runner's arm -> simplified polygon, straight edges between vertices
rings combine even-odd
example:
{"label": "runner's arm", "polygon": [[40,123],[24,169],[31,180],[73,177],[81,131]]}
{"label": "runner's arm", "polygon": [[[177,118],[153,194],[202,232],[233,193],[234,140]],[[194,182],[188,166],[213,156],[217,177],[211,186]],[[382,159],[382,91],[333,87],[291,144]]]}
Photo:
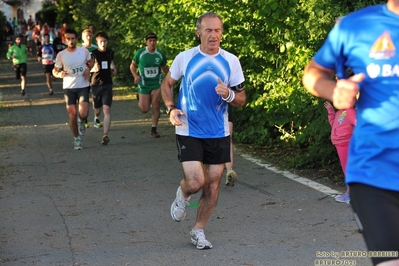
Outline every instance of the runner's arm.
{"label": "runner's arm", "polygon": [[169,67],[166,65],[162,66],[161,67],[162,70],[166,75],[169,71]]}
{"label": "runner's arm", "polygon": [[136,85],[140,80],[140,76],[137,73],[137,71],[138,65],[132,60],[131,64],[130,65],[130,70],[134,78],[134,81]]}
{"label": "runner's arm", "polygon": [[117,70],[113,61],[112,59],[111,63],[111,67],[110,65],[111,70],[111,74],[114,76],[118,75],[117,74]]}

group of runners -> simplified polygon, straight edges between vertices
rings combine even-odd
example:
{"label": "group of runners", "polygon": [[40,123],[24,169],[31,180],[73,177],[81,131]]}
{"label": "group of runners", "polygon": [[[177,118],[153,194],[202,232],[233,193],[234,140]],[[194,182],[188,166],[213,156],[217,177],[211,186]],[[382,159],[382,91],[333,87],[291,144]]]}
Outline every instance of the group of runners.
{"label": "group of runners", "polygon": [[[371,6],[344,17],[333,29],[324,44],[304,70],[303,85],[313,95],[329,100],[338,110],[354,106],[356,95],[360,92],[357,108],[357,124],[350,143],[348,164],[346,168],[346,180],[351,192],[350,202],[369,250],[376,251],[398,251],[399,196],[398,165],[396,161],[399,149],[398,104],[399,100],[397,64],[398,56],[395,47],[399,46],[399,37],[395,32],[399,14],[399,0],[388,0],[387,4]],[[156,48],[157,34],[150,32],[145,36],[146,46],[135,53],[130,66],[134,81],[138,86],[139,107],[143,113],[153,107],[151,136],[158,139],[157,125],[159,117],[159,102],[162,96],[171,124],[175,127],[178,158],[182,165],[184,177],[180,182],[170,212],[173,219],[179,223],[184,219],[191,195],[202,191],[194,226],[190,232],[191,243],[198,249],[209,249],[213,247],[211,243],[205,236],[204,229],[217,203],[221,178],[225,165],[232,160],[228,113],[231,107],[242,107],[246,101],[243,72],[238,58],[220,47],[223,25],[221,17],[214,12],[206,12],[197,19],[195,32],[201,44],[178,54],[169,69],[164,53]],[[52,74],[57,78],[62,78],[70,129],[74,137],[74,149],[79,150],[83,148],[80,136],[84,135],[86,129],[85,124],[89,110],[89,89],[92,89],[95,117],[99,116],[101,107],[104,113],[102,145],[109,142],[108,132],[112,99],[112,75],[116,74],[112,50],[107,49],[108,34],[102,32],[95,35],[98,48],[90,53],[87,48],[76,46],[78,36],[75,30],[66,29],[64,33],[67,48],[57,54]],[[15,66],[24,60],[26,53],[22,54],[16,37],[17,48],[10,48],[7,57],[12,58]],[[399,259],[390,257],[371,258],[375,265],[399,265]],[[181,80],[176,104],[172,88]],[[17,79],[26,70],[21,66],[16,69]],[[345,71],[349,67],[355,74],[350,77],[345,76]],[[161,79],[161,71],[165,72],[165,77]]]}

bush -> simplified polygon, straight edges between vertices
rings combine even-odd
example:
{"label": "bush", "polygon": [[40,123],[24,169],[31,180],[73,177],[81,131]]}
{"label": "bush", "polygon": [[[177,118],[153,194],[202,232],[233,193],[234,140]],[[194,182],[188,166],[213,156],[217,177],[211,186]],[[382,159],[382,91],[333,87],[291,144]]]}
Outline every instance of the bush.
{"label": "bush", "polygon": [[[116,52],[115,60],[120,74],[119,79],[133,86],[129,66],[134,52],[144,45],[144,36],[149,31],[155,31],[159,37],[158,47],[164,51],[171,62],[178,52],[198,44],[195,34],[195,21],[205,11],[210,10],[221,15],[224,21],[224,32],[221,47],[239,56],[246,79],[247,104],[243,107],[234,109],[235,123],[234,141],[259,146],[269,145],[288,148],[295,151],[287,160],[290,166],[298,168],[322,166],[337,161],[337,156],[329,137],[331,129],[327,120],[327,114],[323,106],[323,101],[315,98],[306,92],[301,83],[303,69],[322,44],[337,18],[367,5],[387,2],[367,0],[357,1],[311,0],[307,1],[291,0],[278,1],[270,0],[248,1],[235,1],[231,0],[221,1],[210,0],[195,1],[137,0],[133,1],[119,0],[108,0],[101,2],[93,0],[83,0],[80,4],[66,0],[57,2],[65,17],[66,4],[73,15],[74,24],[77,28],[86,26],[89,21],[101,29],[108,31],[111,37],[109,44]],[[58,20],[66,19],[60,16]]]}

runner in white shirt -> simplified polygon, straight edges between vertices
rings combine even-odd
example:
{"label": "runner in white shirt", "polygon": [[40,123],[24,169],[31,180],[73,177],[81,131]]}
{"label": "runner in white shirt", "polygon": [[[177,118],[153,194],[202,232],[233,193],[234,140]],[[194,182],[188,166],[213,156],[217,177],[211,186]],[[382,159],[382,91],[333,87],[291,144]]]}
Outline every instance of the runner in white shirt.
{"label": "runner in white shirt", "polygon": [[[89,90],[90,70],[92,66],[91,56],[86,48],[76,46],[77,40],[77,32],[72,29],[66,29],[64,34],[67,44],[67,48],[57,54],[55,65],[53,71],[53,76],[59,78],[63,78],[63,84],[64,94],[69,121],[69,125],[74,137],[74,150],[80,150],[83,148],[80,136],[84,135],[86,131],[84,123],[88,115],[89,109]],[[77,112],[76,103],[79,102],[79,111]]]}

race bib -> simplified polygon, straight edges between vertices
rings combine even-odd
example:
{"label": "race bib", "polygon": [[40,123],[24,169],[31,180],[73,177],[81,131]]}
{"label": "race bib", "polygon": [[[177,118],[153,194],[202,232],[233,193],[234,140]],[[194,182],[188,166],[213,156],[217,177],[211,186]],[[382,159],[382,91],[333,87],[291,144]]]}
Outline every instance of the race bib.
{"label": "race bib", "polygon": [[102,61],[101,64],[101,68],[104,69],[108,69],[108,62],[106,61]]}
{"label": "race bib", "polygon": [[159,69],[158,67],[148,67],[144,68],[144,76],[148,78],[152,78],[157,77],[159,72],[158,73]]}
{"label": "race bib", "polygon": [[82,65],[78,66],[72,67],[67,70],[69,76],[75,77],[82,76],[84,71],[85,71],[86,67],[85,65]]}

